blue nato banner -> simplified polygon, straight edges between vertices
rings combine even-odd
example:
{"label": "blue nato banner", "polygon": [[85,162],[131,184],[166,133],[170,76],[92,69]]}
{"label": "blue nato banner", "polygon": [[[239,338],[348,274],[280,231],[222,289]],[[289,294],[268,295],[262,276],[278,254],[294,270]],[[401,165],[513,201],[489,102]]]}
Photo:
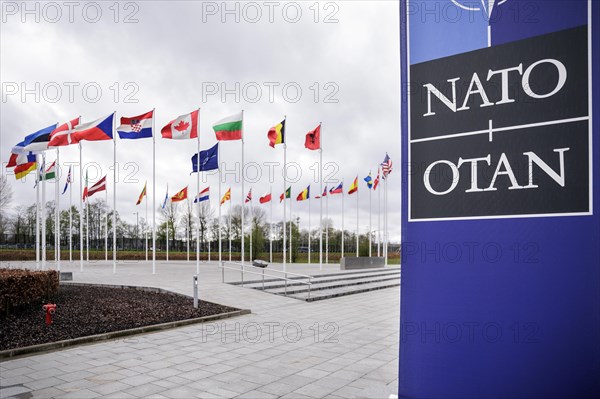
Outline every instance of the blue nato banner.
{"label": "blue nato banner", "polygon": [[400,398],[571,398],[600,397],[600,93],[600,1],[576,0],[402,0],[400,29],[402,89],[402,273],[399,378]]}

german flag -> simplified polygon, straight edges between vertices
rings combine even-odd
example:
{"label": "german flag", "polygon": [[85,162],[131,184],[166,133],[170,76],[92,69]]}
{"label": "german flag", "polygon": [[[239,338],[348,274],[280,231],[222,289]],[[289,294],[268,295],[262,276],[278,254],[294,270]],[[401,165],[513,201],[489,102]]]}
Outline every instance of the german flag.
{"label": "german flag", "polygon": [[179,202],[187,199],[188,197],[188,188],[186,185],[186,187],[177,193],[172,197],[171,198],[171,202]]}
{"label": "german flag", "polygon": [[143,199],[146,195],[147,194],[146,189],[147,182],[146,182],[142,191],[140,195],[136,204],[136,205],[140,205]]}
{"label": "german flag", "polygon": [[223,204],[231,199],[231,189],[230,187],[222,198],[220,202],[220,205],[224,205]]}
{"label": "german flag", "polygon": [[296,199],[298,201],[302,201],[310,198],[310,186],[308,186],[308,187],[301,191],[298,195]]}
{"label": "german flag", "polygon": [[354,180],[348,192],[348,194],[352,194],[358,191],[358,175]]}
{"label": "german flag", "polygon": [[285,119],[275,126],[271,128],[268,132],[269,145],[274,148],[276,144],[283,144],[285,139]]}

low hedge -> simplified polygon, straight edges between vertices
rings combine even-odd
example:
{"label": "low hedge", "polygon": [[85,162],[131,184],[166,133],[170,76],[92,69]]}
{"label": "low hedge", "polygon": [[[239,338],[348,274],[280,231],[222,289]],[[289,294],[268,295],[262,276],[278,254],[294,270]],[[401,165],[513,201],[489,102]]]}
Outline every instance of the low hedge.
{"label": "low hedge", "polygon": [[11,310],[38,302],[56,294],[59,288],[59,276],[58,272],[54,270],[48,271],[34,271],[26,269],[0,269],[0,312],[7,315]]}

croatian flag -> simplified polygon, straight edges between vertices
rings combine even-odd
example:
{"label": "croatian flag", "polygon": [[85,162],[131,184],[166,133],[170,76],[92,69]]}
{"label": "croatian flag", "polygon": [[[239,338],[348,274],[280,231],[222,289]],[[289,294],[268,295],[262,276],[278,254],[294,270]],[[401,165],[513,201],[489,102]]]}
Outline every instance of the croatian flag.
{"label": "croatian flag", "polygon": [[149,138],[153,136],[152,128],[153,124],[153,111],[151,111],[142,115],[131,117],[121,117],[121,125],[117,129],[120,139],[132,139]]}
{"label": "croatian flag", "polygon": [[76,144],[83,140],[90,141],[113,140],[113,127],[114,113],[107,116],[91,122],[80,124],[73,129],[71,135],[71,144]]}
{"label": "croatian flag", "polygon": [[195,203],[197,203],[209,200],[209,187],[208,187],[203,190],[195,197],[194,202]]}

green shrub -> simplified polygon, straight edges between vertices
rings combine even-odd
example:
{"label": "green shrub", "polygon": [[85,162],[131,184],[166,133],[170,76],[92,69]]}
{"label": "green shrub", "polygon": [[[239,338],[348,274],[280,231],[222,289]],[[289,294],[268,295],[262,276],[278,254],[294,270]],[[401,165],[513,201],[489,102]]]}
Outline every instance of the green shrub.
{"label": "green shrub", "polygon": [[0,269],[0,313],[8,314],[12,309],[42,301],[57,293],[59,286],[59,275],[57,271],[35,271],[24,269]]}

